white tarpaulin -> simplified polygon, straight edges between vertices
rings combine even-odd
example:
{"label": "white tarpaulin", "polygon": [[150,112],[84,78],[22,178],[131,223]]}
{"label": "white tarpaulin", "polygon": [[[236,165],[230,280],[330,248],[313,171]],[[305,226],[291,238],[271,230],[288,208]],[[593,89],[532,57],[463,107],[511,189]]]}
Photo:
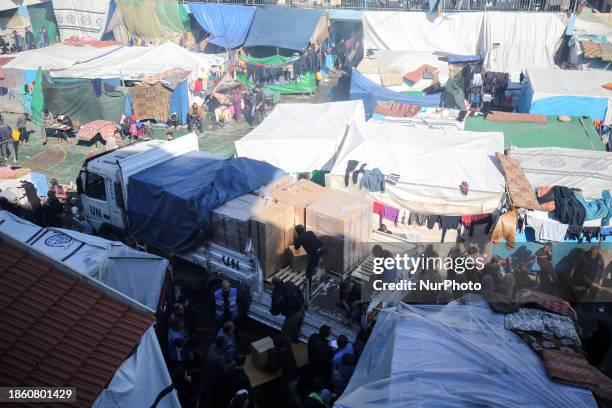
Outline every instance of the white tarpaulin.
{"label": "white tarpaulin", "polygon": [[[497,208],[503,195],[505,183],[494,156],[496,152],[504,152],[504,141],[502,132],[481,133],[450,130],[433,130],[415,129],[395,124],[352,124],[346,139],[328,178],[331,187],[368,195],[375,200],[392,206],[430,214],[449,215],[463,215],[487,213]],[[366,165],[367,170],[378,168],[386,175],[396,174],[400,177],[396,184],[386,183],[384,193],[370,192],[349,180],[349,186],[345,186],[345,173],[349,159]],[[466,196],[459,190],[463,181],[469,183],[469,191]]]}
{"label": "white tarpaulin", "polygon": [[608,124],[612,124],[612,91],[606,89],[601,86],[612,81],[612,71],[587,71],[552,69],[529,69],[527,73],[528,79],[528,87],[519,104],[519,110],[536,114],[557,115],[590,116],[594,119],[604,120]]}
{"label": "white tarpaulin", "polygon": [[[439,55],[435,55],[430,52],[426,52],[420,53],[399,51],[379,50],[373,56],[363,59],[356,69],[369,79],[377,84],[384,86],[379,71],[398,70],[402,77],[409,72],[415,71],[423,65],[429,65],[438,69],[437,75],[442,85],[446,83],[449,75],[448,62],[441,60]],[[432,85],[433,81],[430,79],[423,79],[409,86],[406,82],[396,85],[386,86],[386,88],[396,92],[417,91],[423,90]]]}
{"label": "white tarpaulin", "polygon": [[158,46],[152,47],[124,47],[117,51],[98,59],[63,70],[55,71],[50,74],[55,77],[100,79],[117,78],[128,80],[137,80],[149,75],[159,74],[175,68],[183,69],[192,72],[194,76],[203,78],[208,76],[208,72],[212,66],[219,66],[224,63],[224,59],[216,55],[195,53],[187,50],[171,42],[167,42]]}
{"label": "white tarpaulin", "polygon": [[72,37],[81,38],[88,38],[100,40],[104,34],[108,19],[110,0],[52,0],[55,17],[62,41]]}
{"label": "white tarpaulin", "polygon": [[[134,353],[122,363],[107,386],[92,405],[92,408],[154,407],[161,408],[181,408],[175,388],[171,390],[172,382],[153,327],[146,331]],[[163,392],[170,389],[170,392]]]}
{"label": "white tarpaulin", "polygon": [[42,254],[81,274],[89,276],[153,310],[157,310],[160,295],[165,279],[169,263],[166,259],[132,249],[119,242],[115,242],[69,230],[52,228],[42,228],[5,211],[0,211],[0,233],[24,244]]}
{"label": "white tarpaulin", "polygon": [[74,46],[58,43],[43,48],[25,51],[16,54],[12,54],[13,59],[3,66],[3,68],[14,68],[24,70],[34,70],[40,68],[47,70],[62,69],[70,67],[78,63],[81,63],[95,59],[107,54],[115,52],[123,46],[94,47],[90,46]]}
{"label": "white tarpaulin", "polygon": [[396,117],[380,115],[376,113],[369,119],[368,123],[379,124],[387,123],[400,125],[412,128],[442,130],[463,130],[465,125],[465,121],[457,121],[460,111],[455,109],[441,108],[425,107],[413,117]]}
{"label": "white tarpaulin", "polygon": [[351,122],[362,123],[366,120],[362,101],[349,101],[318,104],[278,104],[262,123],[241,139],[235,142],[237,157],[246,157],[267,162],[290,173],[309,172],[315,170],[330,170]]}
{"label": "white tarpaulin", "polygon": [[382,310],[346,390],[334,404],[335,408],[445,407],[450,408],[477,407],[500,407],[513,408],[558,407],[588,408],[597,406],[592,393],[587,389],[558,384],[549,379],[540,356],[516,334],[504,328],[504,314],[494,313],[484,300],[471,299],[465,304],[455,301],[445,305],[424,305],[414,306],[402,304],[396,309]]}
{"label": "white tarpaulin", "polygon": [[413,52],[436,52],[465,55],[480,54],[490,70],[506,72],[514,72],[531,67],[554,68],[554,52],[565,29],[562,16],[552,13],[517,13],[495,12],[452,13],[436,16],[430,14],[414,12],[408,13],[403,12],[367,11],[363,13],[364,39],[364,49],[374,49]]}
{"label": "white tarpaulin", "polygon": [[511,148],[509,156],[519,161],[527,179],[533,188],[540,186],[565,186],[571,188],[580,188],[583,192],[584,197],[588,199],[601,199],[602,190],[612,189],[612,153],[604,152],[552,147],[544,148]]}

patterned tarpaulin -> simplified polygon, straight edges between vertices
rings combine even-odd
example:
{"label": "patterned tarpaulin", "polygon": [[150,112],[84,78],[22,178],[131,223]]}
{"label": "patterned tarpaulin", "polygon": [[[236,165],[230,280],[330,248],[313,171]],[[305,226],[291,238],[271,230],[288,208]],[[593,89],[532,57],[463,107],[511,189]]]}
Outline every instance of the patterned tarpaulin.
{"label": "patterned tarpaulin", "polygon": [[90,38],[98,40],[103,36],[108,20],[110,0],[52,0],[55,16],[62,39],[67,39],[71,37],[80,38]]}
{"label": "patterned tarpaulin", "polygon": [[144,84],[130,88],[131,94],[133,111],[139,119],[148,119],[161,120],[165,123],[168,119],[169,106],[171,95],[171,91],[158,82],[157,84],[151,85]]}
{"label": "patterned tarpaulin", "polygon": [[113,136],[114,132],[117,127],[114,123],[110,121],[100,120],[96,120],[80,127],[76,137],[79,140],[90,141],[99,133],[104,141]]}

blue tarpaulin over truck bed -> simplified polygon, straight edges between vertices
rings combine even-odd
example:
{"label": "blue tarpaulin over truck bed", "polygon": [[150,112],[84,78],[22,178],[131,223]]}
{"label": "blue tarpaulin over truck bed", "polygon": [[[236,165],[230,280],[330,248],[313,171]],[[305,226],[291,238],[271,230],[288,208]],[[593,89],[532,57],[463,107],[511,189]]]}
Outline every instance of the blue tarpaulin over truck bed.
{"label": "blue tarpaulin over truck bed", "polygon": [[136,238],[164,250],[175,252],[182,252],[202,242],[208,235],[213,210],[231,200],[268,184],[284,174],[282,170],[266,163],[246,158],[226,159],[215,158],[204,152],[190,152],[139,172],[129,178],[127,209],[130,233]]}

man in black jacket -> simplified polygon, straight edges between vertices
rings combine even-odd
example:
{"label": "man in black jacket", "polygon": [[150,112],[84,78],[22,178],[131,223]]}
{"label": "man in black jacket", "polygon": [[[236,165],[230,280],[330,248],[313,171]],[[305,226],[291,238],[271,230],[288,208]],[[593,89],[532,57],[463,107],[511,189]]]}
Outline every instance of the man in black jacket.
{"label": "man in black jacket", "polygon": [[331,363],[334,353],[334,352],[329,343],[329,337],[331,334],[331,328],[326,325],[322,325],[318,332],[311,335],[308,341],[308,360],[312,375],[313,378],[319,377],[327,380],[331,378]]}
{"label": "man in black jacket", "polygon": [[281,329],[281,335],[288,340],[292,340],[297,343],[299,338],[300,328],[304,315],[304,300],[301,291],[291,282],[282,282],[277,276],[272,279],[273,290],[270,313],[275,316],[279,314],[286,316]]}
{"label": "man in black jacket", "polygon": [[307,285],[306,300],[307,304],[311,291],[311,284],[312,276],[318,266],[321,257],[323,256],[325,248],[323,242],[311,231],[307,231],[303,225],[299,225],[295,227],[296,235],[294,245],[296,250],[300,249],[303,246],[309,257],[306,271]]}

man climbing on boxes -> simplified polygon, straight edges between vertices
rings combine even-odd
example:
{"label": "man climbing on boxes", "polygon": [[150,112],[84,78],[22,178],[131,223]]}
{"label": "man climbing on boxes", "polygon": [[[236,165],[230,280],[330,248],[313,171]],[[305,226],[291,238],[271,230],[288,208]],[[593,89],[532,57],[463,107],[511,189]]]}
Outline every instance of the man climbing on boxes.
{"label": "man climbing on boxes", "polygon": [[306,306],[310,297],[312,276],[318,268],[319,262],[325,251],[324,243],[311,231],[307,231],[303,225],[299,225],[295,227],[296,235],[294,246],[297,251],[303,246],[308,256],[308,263],[306,271],[307,284],[305,286],[306,295],[305,293]]}

